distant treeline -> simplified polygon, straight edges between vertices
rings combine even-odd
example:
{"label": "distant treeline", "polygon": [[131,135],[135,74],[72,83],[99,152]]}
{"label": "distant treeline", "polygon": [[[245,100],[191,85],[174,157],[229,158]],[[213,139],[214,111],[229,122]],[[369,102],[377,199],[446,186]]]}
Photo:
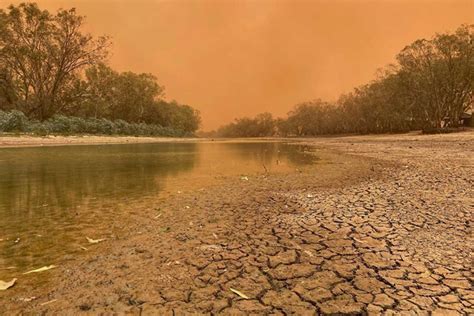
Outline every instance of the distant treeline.
{"label": "distant treeline", "polygon": [[463,113],[472,109],[474,93],[474,25],[462,25],[453,33],[438,34],[429,40],[424,39],[418,40],[403,49],[397,56],[397,63],[386,67],[373,82],[355,89],[350,93],[342,96],[335,102],[327,102],[320,99],[299,104],[283,119],[273,119],[271,114],[265,113],[252,118],[240,118],[211,134],[224,137],[255,137],[279,135],[284,136],[301,136],[349,133],[389,133],[423,129],[427,131],[459,126]]}
{"label": "distant treeline", "polygon": [[94,37],[83,32],[84,17],[78,15],[74,9],[60,10],[55,14],[42,10],[34,3],[24,3],[17,6],[10,6],[5,10],[0,9],[0,111],[10,112],[2,114],[5,122],[5,117],[21,117],[20,111],[35,128],[42,124],[45,131],[54,131],[57,120],[71,123],[71,133],[78,132],[91,133],[115,125],[111,130],[121,130],[120,134],[137,134],[166,135],[181,135],[193,133],[200,127],[200,113],[188,105],[179,104],[175,101],[169,102],[164,100],[164,87],[158,84],[156,78],[151,74],[115,71],[105,64],[111,43],[108,37]]}

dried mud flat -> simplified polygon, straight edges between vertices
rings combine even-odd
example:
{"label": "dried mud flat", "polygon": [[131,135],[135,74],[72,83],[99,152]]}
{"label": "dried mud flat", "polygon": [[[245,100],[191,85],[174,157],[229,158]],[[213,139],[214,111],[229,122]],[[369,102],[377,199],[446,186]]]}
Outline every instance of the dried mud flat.
{"label": "dried mud flat", "polygon": [[[325,314],[447,315],[474,314],[473,265],[474,238],[472,228],[474,201],[473,185],[474,157],[474,132],[437,136],[418,136],[414,135],[331,138],[305,141],[319,148],[329,148],[332,152],[322,154],[324,163],[287,174],[253,176],[247,181],[228,179],[204,189],[185,192],[170,198],[164,203],[144,201],[128,219],[118,218],[110,224],[112,236],[87,254],[74,259],[57,269],[48,271],[53,279],[42,284],[38,275],[24,280],[13,288],[0,294],[0,314],[16,313],[51,314],[123,314],[163,315],[206,314],[293,314],[302,315]],[[28,303],[21,299],[26,297],[36,297]]]}

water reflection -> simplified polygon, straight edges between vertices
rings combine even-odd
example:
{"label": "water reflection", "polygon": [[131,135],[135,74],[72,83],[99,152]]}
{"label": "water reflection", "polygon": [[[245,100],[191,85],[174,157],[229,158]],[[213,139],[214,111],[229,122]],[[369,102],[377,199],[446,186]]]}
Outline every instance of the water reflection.
{"label": "water reflection", "polygon": [[80,146],[18,149],[4,150],[0,151],[0,206],[16,216],[29,216],[39,212],[44,205],[54,205],[66,211],[68,207],[75,205],[87,196],[116,196],[120,194],[135,195],[157,190],[166,177],[192,169],[196,162],[198,151],[196,144],[160,144],[160,146],[134,145],[108,146]]}
{"label": "water reflection", "polygon": [[311,146],[295,144],[291,145],[272,142],[267,143],[250,143],[246,144],[246,150],[242,150],[239,143],[238,147],[231,143],[223,145],[227,146],[229,151],[233,151],[234,154],[245,160],[250,160],[259,162],[268,169],[283,163],[289,163],[296,166],[298,165],[309,164],[313,163],[317,158],[316,156],[304,154],[311,152]]}
{"label": "water reflection", "polygon": [[277,143],[163,143],[159,144],[141,144],[94,146],[76,146],[6,149],[0,149],[0,278],[12,272],[6,268],[13,266],[18,270],[57,262],[66,254],[77,251],[79,241],[83,242],[86,231],[107,231],[107,219],[111,216],[127,216],[127,214],[115,214],[120,203],[129,203],[148,196],[154,196],[188,186],[200,185],[218,175],[251,174],[265,169],[274,172],[313,162],[314,157],[302,154],[301,147]]}

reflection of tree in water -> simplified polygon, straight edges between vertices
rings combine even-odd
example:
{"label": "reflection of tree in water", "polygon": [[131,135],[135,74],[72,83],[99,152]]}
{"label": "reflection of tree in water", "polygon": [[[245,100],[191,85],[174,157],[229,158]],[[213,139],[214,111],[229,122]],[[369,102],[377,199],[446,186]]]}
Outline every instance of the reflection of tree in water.
{"label": "reflection of tree in water", "polygon": [[[90,227],[100,219],[101,211],[113,212],[114,204],[120,200],[142,197],[162,190],[167,177],[192,170],[198,160],[199,148],[197,144],[187,143],[163,143],[161,144],[146,144],[95,146],[71,146],[42,148],[0,149],[0,238],[11,238],[8,243],[1,252],[3,257],[21,257],[28,262],[27,255],[33,251],[21,243],[13,244],[13,240],[18,236],[28,236],[32,238],[36,234],[45,234],[44,238],[35,240],[35,246],[47,250],[55,239],[47,241],[49,237],[54,236],[61,239],[61,243],[67,243],[74,239],[74,233],[68,231],[80,230],[75,226],[83,225],[82,220],[89,221]],[[87,212],[90,218],[78,217],[77,212],[83,213]],[[20,262],[16,261],[16,265],[26,265]],[[4,264],[0,258],[0,268]]]}
{"label": "reflection of tree in water", "polygon": [[319,159],[314,153],[314,148],[310,146],[306,145],[294,144],[281,144],[281,154],[282,152],[291,164],[296,165],[307,165],[315,163]]}
{"label": "reflection of tree in water", "polygon": [[290,164],[295,166],[309,164],[313,163],[317,159],[314,155],[310,155],[304,152],[311,151],[311,147],[304,145],[294,145],[279,143],[261,143],[257,142],[255,143],[229,143],[223,144],[228,147],[228,149],[233,151],[243,159],[248,160],[253,160],[263,164],[267,167],[271,167],[279,162],[285,161]]}
{"label": "reflection of tree in water", "polygon": [[144,144],[109,146],[77,146],[50,148],[18,149],[0,153],[2,158],[0,164],[0,205],[10,210],[16,209],[20,212],[47,204],[69,207],[84,197],[93,196],[139,195],[159,189],[165,178],[193,168],[196,162],[198,150],[197,144],[165,144]]}

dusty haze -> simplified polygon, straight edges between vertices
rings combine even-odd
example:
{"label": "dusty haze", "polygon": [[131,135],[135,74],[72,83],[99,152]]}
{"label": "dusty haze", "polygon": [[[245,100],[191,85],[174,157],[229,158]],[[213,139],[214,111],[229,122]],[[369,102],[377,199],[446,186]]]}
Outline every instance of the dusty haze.
{"label": "dusty haze", "polygon": [[[107,34],[113,37],[113,55],[110,59],[111,66],[118,69],[153,73],[166,88],[167,98],[191,105],[202,112],[204,130],[210,130],[239,116],[250,116],[267,110],[280,117],[287,113],[295,103],[319,97],[331,100],[354,87],[370,81],[378,68],[392,62],[397,52],[412,41],[440,32],[453,30],[461,24],[474,22],[474,1],[232,1],[80,0],[38,0],[40,7],[53,11],[60,7],[65,8],[76,7],[81,15],[87,16],[87,28],[96,35]],[[23,1],[0,0],[0,7]]]}

